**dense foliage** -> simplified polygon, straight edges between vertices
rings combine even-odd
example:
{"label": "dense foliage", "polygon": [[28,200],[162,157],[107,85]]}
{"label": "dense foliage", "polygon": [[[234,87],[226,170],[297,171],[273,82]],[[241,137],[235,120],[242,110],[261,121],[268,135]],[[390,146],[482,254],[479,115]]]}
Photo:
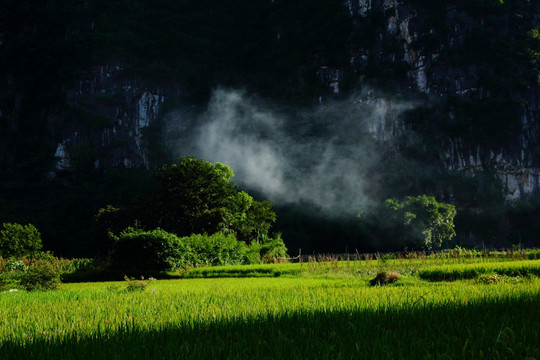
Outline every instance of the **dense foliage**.
{"label": "dense foliage", "polygon": [[165,270],[175,269],[181,265],[186,254],[186,246],[174,235],[160,229],[149,231],[126,229],[116,238],[113,250],[113,267],[132,275],[154,275]]}
{"label": "dense foliage", "polygon": [[54,290],[58,288],[60,284],[61,271],[56,263],[55,259],[41,259],[34,262],[24,271],[21,274],[20,284],[27,290]]}
{"label": "dense foliage", "polygon": [[239,241],[232,235],[225,235],[221,233],[217,233],[213,235],[208,235],[194,234],[188,237],[181,238],[181,241],[187,245],[191,249],[190,256],[186,263],[190,266],[235,265],[248,263],[247,257],[248,247],[244,242]]}
{"label": "dense foliage", "polygon": [[160,229],[149,231],[129,228],[123,231],[115,239],[112,256],[112,268],[134,276],[155,276],[167,270],[187,269],[192,267],[234,265],[277,261],[281,257],[287,257],[286,248],[282,239],[278,236],[274,239],[266,237],[260,241],[254,241],[249,245],[242,241],[237,240],[233,234],[216,233],[211,235],[201,234],[194,234],[180,238],[173,234]]}
{"label": "dense foliage", "polygon": [[393,199],[389,199],[384,203],[388,210],[387,215],[382,223],[392,229],[389,236],[394,236],[398,239],[396,243],[415,248],[438,249],[447,247],[456,234],[454,226],[454,219],[456,212],[454,205],[441,203],[431,196],[422,195],[415,197],[409,196],[403,202]]}
{"label": "dense foliage", "polygon": [[249,243],[267,235],[277,215],[270,209],[272,205],[269,201],[259,202],[244,191],[238,191],[236,187],[230,180],[234,172],[227,166],[219,163],[213,164],[207,161],[188,156],[171,165],[165,165],[154,174],[161,186],[154,193],[135,199],[130,206],[120,209],[109,207],[101,209],[98,214],[98,221],[107,229],[114,232],[136,223],[146,229],[162,229],[180,236],[188,236],[192,234],[213,234],[219,232],[235,235],[239,240]]}
{"label": "dense foliage", "polygon": [[33,224],[24,225],[13,223],[4,223],[3,228],[0,232],[0,257],[6,258],[29,257],[37,254],[41,250],[42,244],[41,235],[38,229]]}
{"label": "dense foliage", "polygon": [[50,255],[44,254],[39,258],[19,260],[21,259],[13,259],[6,262],[2,265],[0,260],[0,291],[17,291],[18,289],[31,290],[54,290],[58,288],[61,282],[62,265],[60,260]]}

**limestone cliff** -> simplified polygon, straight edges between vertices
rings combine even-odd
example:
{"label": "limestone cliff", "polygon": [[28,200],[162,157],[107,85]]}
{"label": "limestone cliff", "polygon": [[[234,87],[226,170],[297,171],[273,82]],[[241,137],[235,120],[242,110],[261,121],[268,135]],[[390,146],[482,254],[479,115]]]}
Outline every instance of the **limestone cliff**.
{"label": "limestone cliff", "polygon": [[[0,146],[1,163],[8,165],[45,148],[55,162],[50,170],[63,171],[78,167],[100,169],[111,167],[149,167],[153,165],[151,139],[162,135],[158,125],[171,110],[164,105],[188,100],[195,92],[204,94],[219,85],[245,87],[265,97],[302,103],[320,104],[328,97],[337,97],[370,87],[411,99],[419,105],[404,117],[389,113],[367,126],[367,131],[383,142],[412,130],[431,142],[425,151],[437,154],[438,161],[450,172],[461,172],[470,176],[483,171],[494,171],[502,181],[507,200],[513,200],[539,192],[540,160],[540,89],[538,85],[540,5],[533,1],[449,0],[434,2],[419,0],[347,0],[340,3],[329,1],[271,1],[235,2],[229,6],[213,1],[190,5],[167,2],[158,7],[149,2],[138,2],[128,9],[119,2],[102,3],[95,0],[68,7],[58,2],[29,15],[26,7],[11,9],[12,21],[4,15],[0,32],[0,52],[4,61],[1,77],[6,85],[0,91],[0,119],[7,130]],[[19,159],[13,154],[17,137],[31,133]],[[44,39],[32,40],[47,28],[55,30],[49,35],[57,41],[41,45]],[[31,149],[34,139],[45,139],[42,147]]]}
{"label": "limestone cliff", "polygon": [[[369,72],[373,64],[379,71],[401,64],[406,65],[397,71],[406,72],[406,85],[414,92],[419,93],[432,112],[424,121],[431,122],[420,127],[439,142],[438,151],[440,160],[449,171],[466,173],[469,177],[486,170],[493,170],[502,181],[507,201],[539,194],[540,177],[539,146],[540,94],[536,72],[527,71],[537,59],[522,53],[532,50],[515,46],[520,42],[528,42],[527,37],[539,26],[540,6],[532,2],[515,2],[513,6],[502,7],[502,2],[488,1],[467,4],[459,1],[447,1],[435,4],[423,1],[375,0],[350,0],[345,3],[358,31],[365,31],[365,24],[376,24],[373,36],[353,47],[351,53],[351,71],[360,76]],[[499,106],[504,110],[507,100],[519,102],[520,109],[510,118],[486,113]],[[487,104],[476,117],[459,107],[467,107],[473,102]],[[481,136],[490,132],[491,139],[484,141]],[[515,80],[521,77],[522,84],[515,84]],[[458,126],[460,131],[453,131],[452,126]],[[484,121],[477,119],[486,116]],[[513,125],[504,124],[514,121]]]}
{"label": "limestone cliff", "polygon": [[149,167],[148,152],[144,139],[144,131],[160,116],[160,107],[165,99],[165,92],[164,88],[150,89],[137,79],[125,79],[121,77],[122,66],[108,66],[95,67],[77,82],[76,86],[68,91],[66,100],[69,105],[83,114],[75,119],[82,119],[86,122],[78,121],[72,122],[61,130],[61,138],[56,150],[57,169],[69,169],[70,164],[69,157],[70,152],[77,151],[81,143],[89,146],[93,149],[92,156],[95,169],[106,167]]}

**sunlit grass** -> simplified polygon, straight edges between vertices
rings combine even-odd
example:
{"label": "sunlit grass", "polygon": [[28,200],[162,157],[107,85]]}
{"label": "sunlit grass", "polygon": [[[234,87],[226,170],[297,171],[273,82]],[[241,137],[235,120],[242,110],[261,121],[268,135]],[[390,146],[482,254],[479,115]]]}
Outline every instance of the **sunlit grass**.
{"label": "sunlit grass", "polygon": [[[316,256],[304,257],[303,262],[288,263],[205,267],[186,269],[168,274],[173,277],[184,278],[212,278],[235,277],[263,277],[331,275],[338,273],[342,275],[347,274],[355,276],[372,276],[382,270],[389,270],[396,271],[404,275],[415,275],[422,269],[426,275],[430,268],[434,268],[433,273],[442,270],[443,272],[456,271],[469,264],[473,264],[470,268],[481,269],[484,263],[488,267],[498,263],[505,264],[519,263],[524,264],[530,262],[529,268],[536,266],[537,250],[533,249],[519,251],[492,251],[483,253],[476,251],[465,251],[461,253],[457,251],[434,252],[430,253],[419,252],[391,254],[355,254],[340,256]],[[510,268],[515,265],[502,265],[500,266]]]}
{"label": "sunlit grass", "polygon": [[390,286],[370,287],[366,278],[336,273],[333,277],[307,276],[294,277],[162,280],[151,282],[144,292],[127,292],[125,282],[65,284],[56,292],[20,292],[0,294],[0,354],[8,359],[36,354],[43,358],[249,358],[354,358],[367,356],[371,358],[420,358],[436,350],[440,356],[479,358],[489,353],[492,358],[506,358],[511,351],[519,355],[538,356],[539,327],[534,319],[540,315],[540,281],[535,277],[516,284],[478,285],[471,281],[461,281],[450,283],[428,283],[409,276]]}
{"label": "sunlit grass", "polygon": [[420,278],[428,280],[437,281],[465,279],[471,279],[483,274],[494,274],[510,276],[540,276],[540,260],[523,260],[525,261],[502,262],[489,262],[469,264],[447,265],[434,266],[420,270],[418,274]]}
{"label": "sunlit grass", "polygon": [[[75,284],[63,284],[58,292],[0,292],[0,358],[96,359],[153,358],[161,359],[180,358],[366,358],[374,359],[416,358],[540,358],[540,326],[536,320],[540,314],[540,281],[537,277],[540,260],[519,260],[525,256],[473,256],[461,258],[449,253],[405,258],[368,257],[361,260],[322,258],[300,263],[201,268],[172,274],[183,279],[150,281],[143,291],[127,291],[127,281]],[[380,270],[398,271],[404,276],[393,285],[370,287],[369,280]],[[452,282],[428,282],[422,279],[471,279]],[[479,281],[475,277],[487,275]]]}

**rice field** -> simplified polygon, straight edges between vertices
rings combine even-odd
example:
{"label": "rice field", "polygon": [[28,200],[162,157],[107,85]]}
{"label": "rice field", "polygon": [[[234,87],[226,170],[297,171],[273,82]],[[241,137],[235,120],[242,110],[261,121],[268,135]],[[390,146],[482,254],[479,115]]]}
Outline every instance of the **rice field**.
{"label": "rice field", "polygon": [[[377,270],[375,265],[336,261],[327,263],[281,264],[253,266],[244,271],[254,273],[260,267],[274,269],[264,277],[243,277],[161,280],[149,281],[144,291],[126,291],[126,281],[94,283],[63,284],[60,290],[47,292],[0,292],[0,358],[75,359],[328,359],[540,359],[540,279],[532,273],[516,273],[499,277],[497,281],[479,281],[481,274],[472,279],[439,282],[424,280],[418,275],[424,270],[433,269],[442,272],[476,265],[468,263],[442,264],[430,263],[390,285],[372,287],[368,284],[370,277],[358,269]],[[522,261],[492,262],[507,268],[524,268]],[[384,265],[398,269],[409,265],[392,260]],[[528,260],[528,265],[537,266],[539,261]]]}
{"label": "rice field", "polygon": [[[521,271],[523,276],[530,272],[540,276],[540,256],[537,248],[518,251],[491,251],[487,252],[471,251],[447,251],[435,253],[415,252],[400,254],[372,254],[348,254],[339,256],[333,255],[305,256],[298,262],[294,263],[221,266],[194,268],[168,274],[177,278],[211,278],[234,277],[268,277],[337,274],[348,274],[356,276],[372,276],[383,270],[389,270],[396,271],[404,275],[416,275],[420,273],[421,277],[428,280],[448,280],[452,277],[456,278],[472,278],[481,273],[488,273],[496,268],[507,268],[509,273],[518,268],[526,268]],[[435,278],[435,273],[440,273],[443,278]]]}
{"label": "rice field", "polygon": [[449,281],[461,279],[472,279],[487,274],[494,274],[513,277],[530,276],[540,276],[540,260],[526,261],[504,262],[480,263],[453,265],[445,265],[435,266],[423,269],[418,272],[420,278],[433,281]]}

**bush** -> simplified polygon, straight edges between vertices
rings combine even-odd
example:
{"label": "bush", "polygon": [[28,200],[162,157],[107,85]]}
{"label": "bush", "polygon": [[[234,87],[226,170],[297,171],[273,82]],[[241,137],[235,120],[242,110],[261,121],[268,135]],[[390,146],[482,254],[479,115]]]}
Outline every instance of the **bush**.
{"label": "bush", "polygon": [[61,282],[60,279],[61,271],[59,265],[56,260],[37,260],[30,265],[27,270],[22,272],[20,282],[21,286],[28,290],[54,290],[58,288]]}
{"label": "bush", "polygon": [[171,270],[184,266],[186,256],[189,251],[176,235],[172,234],[160,229],[149,231],[139,230],[128,228],[119,235],[115,242],[113,250],[113,267],[124,272],[138,275],[162,272],[166,270]]}
{"label": "bush", "polygon": [[5,261],[0,258],[0,291],[15,289],[21,288],[20,281],[21,276],[22,272],[26,271],[27,267],[22,260],[13,260]]}
{"label": "bush", "polygon": [[260,241],[255,241],[250,244],[248,251],[246,255],[248,263],[254,264],[259,263],[273,263],[278,262],[281,258],[285,258],[288,256],[286,247],[279,233],[273,238],[263,235]]}
{"label": "bush", "polygon": [[7,272],[0,273],[0,291],[2,291],[21,288],[20,280],[21,276],[20,272],[7,271]]}
{"label": "bush", "polygon": [[238,241],[234,235],[226,235],[222,233],[217,233],[213,235],[194,234],[188,237],[181,238],[181,240],[191,251],[186,259],[186,265],[195,266],[233,265],[243,264],[247,262],[248,247],[244,242]]}
{"label": "bush", "polygon": [[274,262],[280,257],[287,257],[286,248],[280,235],[273,238],[262,236],[262,241],[254,241],[249,247],[245,242],[237,240],[233,234],[216,233],[212,235],[202,234],[194,234],[190,236],[179,238],[175,235],[160,229],[149,231],[126,229],[116,240],[113,255],[113,267],[126,273],[139,276],[155,274],[163,271],[184,268],[204,266],[235,265],[250,263]]}
{"label": "bush", "polygon": [[53,257],[45,259],[39,259],[31,261],[13,260],[6,263],[0,276],[0,290],[9,289],[16,289],[20,288],[28,290],[52,290],[57,289],[60,283],[61,267],[61,262]]}
{"label": "bush", "polygon": [[62,272],[64,275],[68,274],[81,273],[86,271],[90,271],[95,270],[103,266],[103,260],[99,260],[90,258],[76,258],[72,259],[63,259],[61,266]]}
{"label": "bush", "polygon": [[4,265],[7,272],[18,272],[25,271],[27,270],[27,266],[25,264],[22,260],[13,260],[8,262]]}
{"label": "bush", "polygon": [[478,284],[482,284],[486,285],[491,284],[495,284],[507,282],[511,279],[515,282],[517,282],[517,278],[512,278],[505,275],[501,275],[494,273],[490,274],[483,274],[479,275],[475,282]]}
{"label": "bush", "polygon": [[[149,282],[145,281],[145,280],[143,276],[142,275],[140,280],[139,280],[132,277],[124,276],[124,278],[125,282],[126,280],[127,286],[125,290],[128,292],[134,292],[139,291],[141,292],[145,290]],[[153,278],[149,278],[148,281],[152,281],[156,279]]]}
{"label": "bush", "polygon": [[4,223],[3,228],[0,232],[0,257],[8,258],[11,257],[31,257],[36,255],[42,248],[41,234],[34,225],[30,224],[24,226],[16,223]]}

